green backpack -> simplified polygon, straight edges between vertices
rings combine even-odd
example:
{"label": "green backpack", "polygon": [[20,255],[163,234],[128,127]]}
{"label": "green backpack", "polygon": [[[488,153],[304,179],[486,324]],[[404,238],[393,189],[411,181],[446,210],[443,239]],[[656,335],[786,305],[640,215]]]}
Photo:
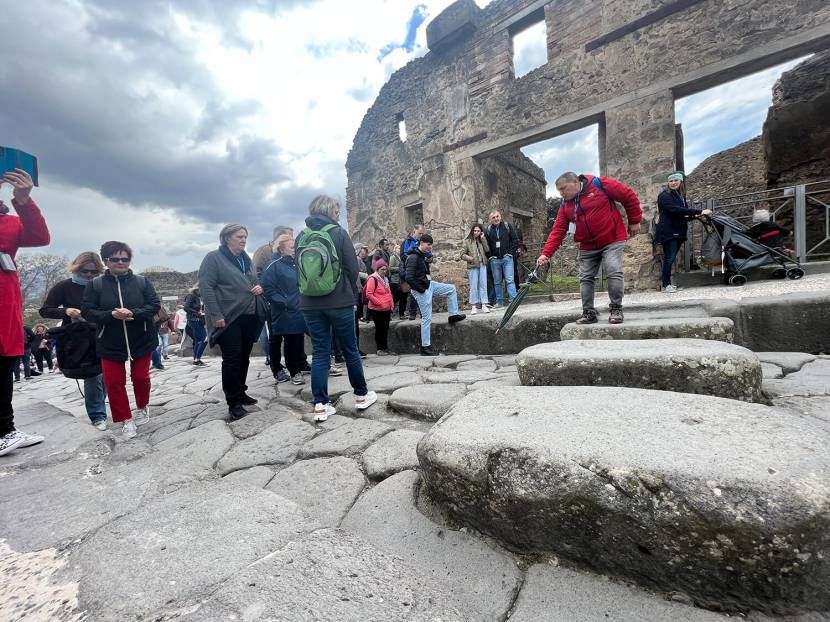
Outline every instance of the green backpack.
{"label": "green backpack", "polygon": [[315,230],[308,228],[304,229],[298,239],[296,249],[296,260],[298,271],[298,282],[300,294],[306,296],[326,296],[334,291],[340,278],[341,272],[341,265],[336,248],[329,232],[338,225],[329,223],[319,230]]}

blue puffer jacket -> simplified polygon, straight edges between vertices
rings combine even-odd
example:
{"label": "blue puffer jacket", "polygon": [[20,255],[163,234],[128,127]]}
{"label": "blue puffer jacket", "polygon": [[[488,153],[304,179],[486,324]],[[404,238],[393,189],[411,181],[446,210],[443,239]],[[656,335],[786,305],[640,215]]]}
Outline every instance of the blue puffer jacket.
{"label": "blue puffer jacket", "polygon": [[688,223],[690,219],[700,214],[701,210],[689,208],[687,199],[678,191],[663,190],[658,197],[659,221],[656,228],[654,239],[654,243],[662,243],[673,239],[686,240]]}
{"label": "blue puffer jacket", "polygon": [[274,254],[271,262],[262,272],[261,279],[264,295],[271,305],[271,333],[281,335],[308,333],[305,321],[299,307],[300,299],[298,284],[297,268],[293,257]]}

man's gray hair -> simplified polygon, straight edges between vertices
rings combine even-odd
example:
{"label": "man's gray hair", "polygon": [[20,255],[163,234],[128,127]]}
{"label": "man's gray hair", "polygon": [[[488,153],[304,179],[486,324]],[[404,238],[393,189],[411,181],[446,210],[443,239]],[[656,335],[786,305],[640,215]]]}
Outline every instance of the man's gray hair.
{"label": "man's gray hair", "polygon": [[561,182],[579,182],[579,177],[576,173],[568,171],[560,175],[555,181],[555,185],[557,185]]}
{"label": "man's gray hair", "polygon": [[335,218],[339,217],[340,209],[340,203],[335,198],[325,195],[317,195],[311,202],[308,209],[310,215],[322,215],[330,217],[333,213],[338,215]]}

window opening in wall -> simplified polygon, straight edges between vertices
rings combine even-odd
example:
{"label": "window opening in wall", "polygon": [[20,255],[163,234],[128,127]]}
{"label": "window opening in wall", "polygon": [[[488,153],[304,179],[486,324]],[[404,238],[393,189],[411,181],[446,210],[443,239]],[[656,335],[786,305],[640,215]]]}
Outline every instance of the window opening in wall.
{"label": "window opening in wall", "polygon": [[410,229],[417,224],[424,224],[423,209],[423,203],[419,203],[404,207],[405,213],[406,228]]}
{"label": "window opening in wall", "polygon": [[398,113],[396,116],[397,123],[398,121],[399,138],[401,142],[406,142],[407,138],[406,124],[403,113]]}
{"label": "window opening in wall", "polygon": [[578,174],[585,173],[596,175],[600,174],[599,165],[598,124],[592,124],[581,129],[525,146],[521,149],[522,153],[543,169],[547,183],[546,192],[548,199],[558,199],[559,195],[555,187],[555,179],[564,172],[571,171]]}
{"label": "window opening in wall", "polygon": [[547,63],[547,33],[545,21],[541,20],[523,29],[512,34],[513,59],[514,77],[518,78]]}

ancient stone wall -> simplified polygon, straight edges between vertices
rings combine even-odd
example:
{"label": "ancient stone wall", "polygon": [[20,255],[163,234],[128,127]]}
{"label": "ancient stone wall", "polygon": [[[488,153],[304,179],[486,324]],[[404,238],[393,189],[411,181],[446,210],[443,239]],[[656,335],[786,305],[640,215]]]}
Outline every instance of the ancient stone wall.
{"label": "ancient stone wall", "polygon": [[141,274],[146,277],[153,285],[160,298],[167,296],[177,296],[179,301],[163,301],[164,305],[168,312],[174,311],[177,304],[181,304],[191,288],[196,284],[198,276],[198,271],[183,273],[174,271],[156,272],[145,271]]}
{"label": "ancient stone wall", "polygon": [[[443,245],[438,254],[449,256],[469,225],[490,205],[499,200],[506,213],[513,197],[525,190],[508,191],[494,198],[486,177],[506,161],[494,162],[492,157],[594,123],[599,123],[600,172],[629,183],[639,193],[648,219],[653,214],[666,174],[676,168],[674,99],[817,49],[830,42],[830,4],[810,0],[774,4],[765,0],[605,0],[594,2],[526,0],[495,0],[482,10],[471,0],[458,0],[426,26],[430,52],[394,73],[362,121],[347,161],[347,212],[352,233],[360,239],[397,238],[414,217],[421,215]],[[512,64],[513,34],[541,20],[547,26],[548,62],[516,80]],[[656,283],[657,272],[649,236],[644,233],[628,245],[625,265],[629,284],[648,288]],[[502,170],[502,178],[523,179],[516,166]],[[398,122],[406,124],[407,140],[398,138]],[[531,218],[535,221],[544,219],[543,212]]]}

